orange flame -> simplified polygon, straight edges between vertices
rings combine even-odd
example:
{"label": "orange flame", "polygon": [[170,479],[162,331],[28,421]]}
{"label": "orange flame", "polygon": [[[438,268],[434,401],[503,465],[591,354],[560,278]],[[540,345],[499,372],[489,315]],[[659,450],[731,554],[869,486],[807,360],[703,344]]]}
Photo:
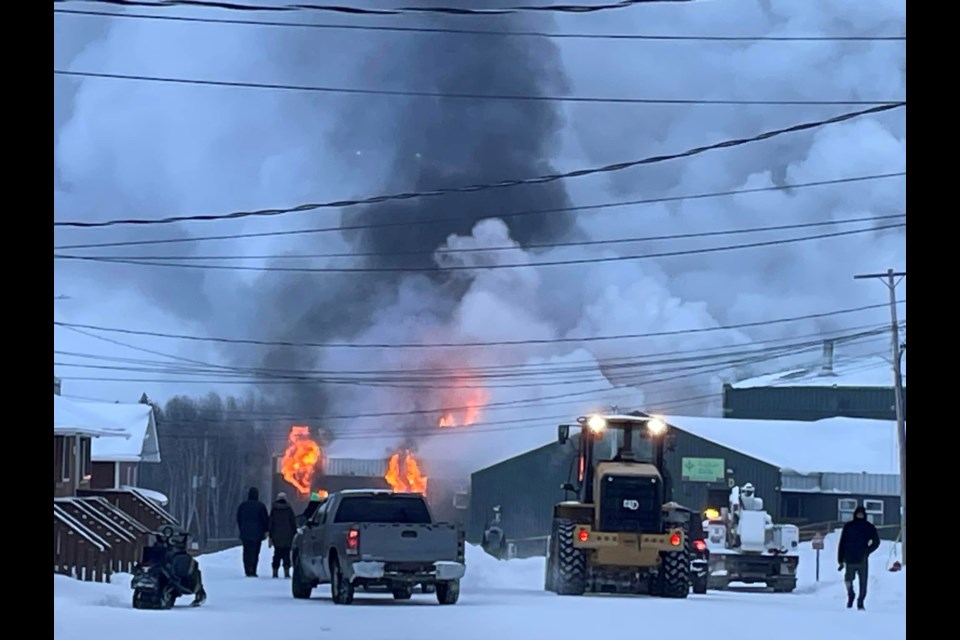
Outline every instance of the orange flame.
{"label": "orange flame", "polygon": [[305,426],[292,426],[288,437],[289,443],[281,462],[281,472],[284,479],[295,488],[302,497],[310,495],[312,480],[321,456],[320,446],[310,438],[309,427]]}
{"label": "orange flame", "polygon": [[466,399],[461,401],[464,406],[458,411],[459,415],[459,419],[450,411],[445,412],[438,422],[439,428],[445,428],[459,426],[468,426],[473,424],[478,421],[483,407],[488,401],[488,393],[482,389],[477,388],[470,389]]}
{"label": "orange flame", "polygon": [[423,475],[415,458],[410,451],[396,452],[388,459],[388,468],[384,478],[394,492],[411,492],[426,495],[428,478]]}

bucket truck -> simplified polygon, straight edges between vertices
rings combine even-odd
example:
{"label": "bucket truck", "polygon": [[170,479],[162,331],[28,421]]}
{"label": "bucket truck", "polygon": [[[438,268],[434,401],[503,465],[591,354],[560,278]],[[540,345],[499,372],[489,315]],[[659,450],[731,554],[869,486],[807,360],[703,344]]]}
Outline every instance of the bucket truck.
{"label": "bucket truck", "polygon": [[777,592],[791,592],[796,588],[798,559],[799,531],[795,525],[774,524],[752,484],[748,483],[740,487],[732,487],[727,506],[718,511],[708,509],[703,524],[709,556],[708,588],[725,589],[730,583],[763,584]]}

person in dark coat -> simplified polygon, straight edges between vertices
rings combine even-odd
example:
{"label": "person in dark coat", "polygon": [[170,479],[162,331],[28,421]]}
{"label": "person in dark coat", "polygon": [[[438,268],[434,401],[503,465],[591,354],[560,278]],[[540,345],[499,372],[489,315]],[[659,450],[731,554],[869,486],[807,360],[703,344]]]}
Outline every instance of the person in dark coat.
{"label": "person in dark coat", "polygon": [[[868,557],[879,548],[880,540],[877,529],[866,517],[866,509],[862,506],[858,506],[854,512],[853,519],[844,524],[838,546],[838,562],[840,572],[845,569],[844,580],[847,590],[847,608],[852,608],[855,596],[857,600],[857,609],[863,610],[867,591],[868,573]],[[853,583],[854,577],[858,578],[858,594],[854,594]]]}
{"label": "person in dark coat", "polygon": [[269,519],[266,507],[259,499],[259,492],[257,488],[253,487],[248,490],[248,499],[239,505],[237,512],[237,524],[239,531],[239,535],[243,548],[243,562],[246,577],[257,577],[257,570],[262,543],[267,535]]}
{"label": "person in dark coat", "polygon": [[277,578],[281,562],[283,566],[285,579],[290,577],[290,555],[293,539],[297,529],[296,517],[292,506],[288,503],[284,492],[279,492],[271,508],[269,519],[268,531],[270,542],[274,550],[272,561],[273,578]]}

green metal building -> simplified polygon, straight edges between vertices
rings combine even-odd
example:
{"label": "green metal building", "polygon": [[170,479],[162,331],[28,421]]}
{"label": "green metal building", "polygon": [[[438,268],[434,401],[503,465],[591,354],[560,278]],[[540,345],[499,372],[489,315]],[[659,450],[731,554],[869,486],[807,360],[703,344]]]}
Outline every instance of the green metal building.
{"label": "green metal building", "polygon": [[[895,430],[891,422],[842,418],[818,421],[775,421],[690,417],[667,417],[674,440],[672,450],[666,454],[666,466],[672,484],[674,500],[696,511],[726,506],[731,487],[751,483],[775,521],[807,525],[849,519],[854,507],[864,503],[877,525],[895,526],[899,521],[899,479],[897,475]],[[500,506],[502,526],[518,557],[543,555],[550,530],[554,503],[571,498],[560,487],[575,478],[575,440],[561,446],[554,441],[472,473],[467,539],[478,544],[496,506]],[[890,459],[875,452],[889,449],[895,454]],[[843,442],[856,443],[845,448]]]}
{"label": "green metal building", "polygon": [[[834,360],[832,343],[827,342],[824,347],[822,361],[816,366],[763,376],[725,385],[723,389],[723,401],[724,417],[738,419],[813,421],[835,417],[843,417],[882,420],[896,420],[892,367],[889,360],[880,357]],[[904,360],[903,366],[904,416],[906,413],[906,377]]]}

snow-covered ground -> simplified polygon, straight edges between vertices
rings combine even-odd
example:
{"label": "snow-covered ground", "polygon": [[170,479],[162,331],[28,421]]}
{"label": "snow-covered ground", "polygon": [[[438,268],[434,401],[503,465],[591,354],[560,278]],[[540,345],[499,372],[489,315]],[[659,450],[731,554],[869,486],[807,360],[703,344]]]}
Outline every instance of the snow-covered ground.
{"label": "snow-covered ground", "polygon": [[[352,606],[333,606],[326,586],[318,587],[311,602],[292,599],[288,580],[243,578],[239,548],[200,558],[209,599],[202,608],[190,608],[185,598],[171,611],[136,611],[130,607],[129,576],[117,576],[112,584],[87,584],[62,576],[54,576],[54,629],[57,640],[142,640],[178,638],[204,640],[236,640],[274,638],[385,640],[421,640],[430,633],[454,640],[531,640],[584,637],[610,632],[618,638],[675,636],[678,624],[696,636],[721,627],[733,632],[737,640],[820,640],[858,638],[896,640],[906,637],[905,572],[888,573],[892,547],[888,542],[873,556],[866,613],[845,609],[844,588],[835,561],[835,533],[826,537],[819,584],[815,580],[815,556],[808,543],[802,546],[798,590],[792,594],[729,591],[690,596],[687,600],[613,596],[562,597],[543,592],[543,559],[498,561],[471,547],[459,604],[440,608],[433,595],[415,595],[412,601],[395,603],[389,595],[359,593]],[[269,557],[265,546],[261,559],[260,576],[269,576]]]}

